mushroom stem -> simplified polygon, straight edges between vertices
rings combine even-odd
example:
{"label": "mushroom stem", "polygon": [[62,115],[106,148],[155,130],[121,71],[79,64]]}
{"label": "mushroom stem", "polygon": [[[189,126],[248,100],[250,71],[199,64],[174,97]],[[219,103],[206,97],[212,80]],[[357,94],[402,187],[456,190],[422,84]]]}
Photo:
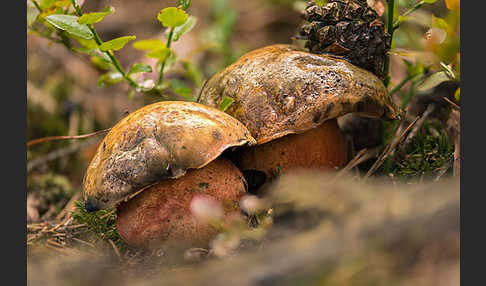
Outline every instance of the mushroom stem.
{"label": "mushroom stem", "polygon": [[301,168],[311,168],[331,170],[344,166],[347,160],[346,144],[343,136],[338,126],[336,119],[331,119],[318,126],[303,133],[287,135],[278,139],[256,146],[245,148],[241,148],[237,153],[235,160],[236,165],[242,170],[255,170],[265,172],[268,181],[282,173]]}

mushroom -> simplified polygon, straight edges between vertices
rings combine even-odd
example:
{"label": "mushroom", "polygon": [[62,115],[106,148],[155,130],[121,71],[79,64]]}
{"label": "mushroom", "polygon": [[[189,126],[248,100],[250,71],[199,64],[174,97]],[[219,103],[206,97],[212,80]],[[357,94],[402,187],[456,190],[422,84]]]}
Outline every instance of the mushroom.
{"label": "mushroom", "polygon": [[392,120],[400,118],[402,110],[393,103],[382,81],[375,75],[342,59],[327,55],[307,52],[291,45],[280,44],[264,47],[245,54],[234,63],[210,78],[201,91],[198,102],[211,106],[219,106],[227,96],[234,101],[225,111],[240,121],[248,128],[258,145],[240,149],[234,163],[245,173],[259,173],[262,182],[270,180],[276,173],[297,168],[322,168],[327,170],[343,166],[347,159],[345,143],[335,118],[345,114],[355,112],[362,116]]}
{"label": "mushroom", "polygon": [[161,248],[178,241],[185,246],[203,246],[218,230],[208,224],[199,223],[190,210],[191,200],[198,195],[206,196],[220,203],[225,216],[238,210],[238,200],[245,192],[245,179],[239,170],[227,159],[220,155],[230,148],[256,143],[248,131],[239,121],[218,109],[191,102],[164,101],[148,105],[126,116],[113,127],[101,143],[87,169],[83,183],[83,196],[87,211],[95,211],[99,209],[117,208],[116,228],[122,239],[131,246],[150,249]]}

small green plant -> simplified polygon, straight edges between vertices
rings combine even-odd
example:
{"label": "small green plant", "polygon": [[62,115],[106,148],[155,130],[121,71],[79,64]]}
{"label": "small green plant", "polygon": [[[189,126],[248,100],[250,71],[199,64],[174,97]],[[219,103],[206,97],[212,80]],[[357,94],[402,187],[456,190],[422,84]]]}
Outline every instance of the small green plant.
{"label": "small green plant", "polygon": [[[416,91],[422,92],[429,91],[441,83],[447,81],[459,82],[460,74],[460,52],[459,31],[460,17],[460,0],[444,0],[449,11],[445,18],[441,18],[432,14],[430,21],[422,22],[413,17],[413,13],[421,8],[426,4],[434,4],[438,0],[403,1],[387,0],[387,31],[391,36],[391,49],[390,53],[402,57],[408,72],[407,76],[390,90],[390,95],[399,92],[404,85],[411,81],[411,87],[407,94],[402,94],[402,106],[404,108]],[[411,22],[428,30],[422,37],[407,26]],[[385,83],[388,87],[390,81],[389,67],[390,61],[389,55],[385,61]],[[400,3],[406,11],[399,16]],[[459,87],[456,92],[456,99],[459,100],[460,90]],[[416,41],[416,38],[425,38],[425,41]],[[408,49],[399,49],[403,45]],[[414,58],[414,63],[407,59]],[[406,31],[400,30],[404,26]]]}
{"label": "small green plant", "polygon": [[[194,100],[191,94],[191,90],[180,82],[166,81],[164,77],[164,70],[177,61],[177,56],[171,48],[171,44],[176,41],[184,34],[192,30],[198,20],[194,17],[188,15],[187,11],[191,4],[191,0],[177,0],[177,7],[168,7],[161,10],[157,15],[157,19],[166,30],[166,42],[159,39],[148,39],[134,42],[133,48],[146,51],[146,57],[157,59],[158,82],[137,78],[140,73],[152,73],[152,67],[145,63],[133,63],[127,71],[117,58],[115,52],[122,49],[130,42],[136,39],[136,35],[123,36],[107,41],[103,41],[93,25],[102,22],[105,17],[116,12],[113,7],[106,7],[103,12],[83,13],[82,8],[75,0],[45,0],[39,1],[31,0],[27,8],[27,26],[29,32],[63,45],[72,52],[89,55],[92,63],[107,72],[98,79],[98,85],[102,87],[124,81],[128,83],[132,88],[128,96],[133,97],[135,91],[152,95],[163,96],[169,88],[174,93],[184,96],[189,100]],[[194,66],[186,62],[181,62],[187,73],[188,79],[194,81],[196,86],[200,86],[201,80]]]}
{"label": "small green plant", "polygon": [[404,156],[396,162],[394,162],[395,158],[389,158],[383,165],[380,172],[386,174],[392,173],[400,178],[407,179],[420,178],[421,176],[430,177],[436,175],[444,168],[450,167],[452,162],[454,149],[449,140],[446,131],[442,128],[441,124],[428,124],[426,123],[420,133],[412,139],[411,143],[406,148]]}
{"label": "small green plant", "polygon": [[[459,102],[460,94],[460,42],[459,38],[460,12],[460,0],[443,0],[448,11],[444,18],[438,17],[430,10],[422,14],[423,17],[415,17],[420,9],[427,4],[434,4],[438,0],[404,1],[386,0],[387,31],[391,36],[391,49],[385,63],[385,84],[389,89],[389,96],[397,95],[401,100],[401,108],[406,109],[414,96],[418,94],[425,95],[432,94],[437,86],[445,82],[456,82],[458,87],[455,93],[455,99]],[[388,158],[381,167],[381,172],[387,174],[392,173],[403,178],[410,178],[416,175],[420,176],[431,174],[443,167],[450,158],[453,148],[445,135],[445,131],[439,127],[436,129],[444,131],[439,137],[431,135],[425,123],[420,135],[413,139],[412,143],[408,145],[406,158]],[[400,81],[390,88],[390,75],[389,70],[390,54],[401,58],[406,68],[406,76]],[[393,133],[399,122],[384,122],[384,144],[392,140]]]}
{"label": "small green plant", "polygon": [[101,240],[112,240],[116,244],[118,248],[122,250],[128,247],[118,234],[115,227],[115,219],[116,217],[115,210],[100,210],[96,212],[92,213],[87,212],[84,206],[84,204],[80,199],[75,202],[75,210],[71,214],[74,219],[77,223],[82,224],[86,224],[89,230],[97,236]]}

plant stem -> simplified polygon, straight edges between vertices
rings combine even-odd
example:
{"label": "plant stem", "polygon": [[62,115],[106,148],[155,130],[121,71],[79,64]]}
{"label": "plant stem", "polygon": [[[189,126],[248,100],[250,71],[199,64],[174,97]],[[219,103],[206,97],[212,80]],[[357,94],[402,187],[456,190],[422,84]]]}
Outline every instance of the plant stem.
{"label": "plant stem", "polygon": [[398,84],[389,92],[389,96],[391,96],[402,88],[405,84],[416,76],[418,75],[411,75],[413,74],[409,75]]}
{"label": "plant stem", "polygon": [[42,13],[43,12],[41,8],[37,2],[38,1],[32,0],[32,2],[39,12]]}
{"label": "plant stem", "polygon": [[[138,84],[131,79],[126,73],[115,56],[112,51],[105,51],[104,53],[108,56],[117,70],[122,76],[132,87],[137,88],[138,88]],[[94,35],[94,39],[97,44],[97,45],[101,45],[103,43],[93,26],[92,24],[89,24],[88,27],[93,34]],[[82,12],[80,8],[75,2],[75,0],[71,0],[71,2],[75,10],[76,14],[80,17],[82,16]]]}
{"label": "plant stem", "polygon": [[[165,64],[170,54],[170,51],[169,54],[164,60],[161,64],[161,68],[160,69],[158,81],[156,85],[156,86],[161,84],[163,80],[163,74],[165,66]],[[170,49],[171,42],[172,40],[174,29],[174,27],[171,27],[169,33],[166,47]]]}
{"label": "plant stem", "polygon": [[401,107],[404,108],[405,108],[412,98],[415,93],[416,83],[417,82],[413,81],[412,80],[411,85],[409,92],[406,97],[402,99],[402,103]]}
{"label": "plant stem", "polygon": [[[390,37],[390,49],[392,46],[393,39],[394,25],[393,21],[394,17],[394,11],[395,1],[393,0],[388,0],[386,1],[387,5],[387,32],[389,33]],[[390,60],[390,56],[391,55],[387,54],[384,65],[384,72],[385,76],[384,83],[387,88],[390,81],[389,68]]]}
{"label": "plant stem", "polygon": [[[424,2],[422,1],[418,3],[413,7],[405,12],[402,16],[405,17],[412,13],[416,10],[420,8],[424,5]],[[396,21],[393,26],[393,29],[397,29],[399,26],[401,22],[400,21]]]}

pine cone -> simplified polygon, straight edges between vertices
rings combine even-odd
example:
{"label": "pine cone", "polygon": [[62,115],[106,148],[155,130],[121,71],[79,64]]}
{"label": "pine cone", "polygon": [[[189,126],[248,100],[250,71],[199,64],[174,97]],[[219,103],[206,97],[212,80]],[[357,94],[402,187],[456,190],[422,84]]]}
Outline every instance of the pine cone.
{"label": "pine cone", "polygon": [[303,14],[306,23],[301,26],[300,33],[301,37],[307,40],[305,47],[311,52],[320,54],[325,53],[333,54],[341,57],[356,65],[361,67],[373,73],[382,79],[384,78],[384,63],[386,55],[390,47],[389,42],[390,36],[385,30],[384,23],[380,20],[378,15],[372,8],[368,6],[366,0],[330,0],[327,4],[321,7],[312,0],[308,5]]}

